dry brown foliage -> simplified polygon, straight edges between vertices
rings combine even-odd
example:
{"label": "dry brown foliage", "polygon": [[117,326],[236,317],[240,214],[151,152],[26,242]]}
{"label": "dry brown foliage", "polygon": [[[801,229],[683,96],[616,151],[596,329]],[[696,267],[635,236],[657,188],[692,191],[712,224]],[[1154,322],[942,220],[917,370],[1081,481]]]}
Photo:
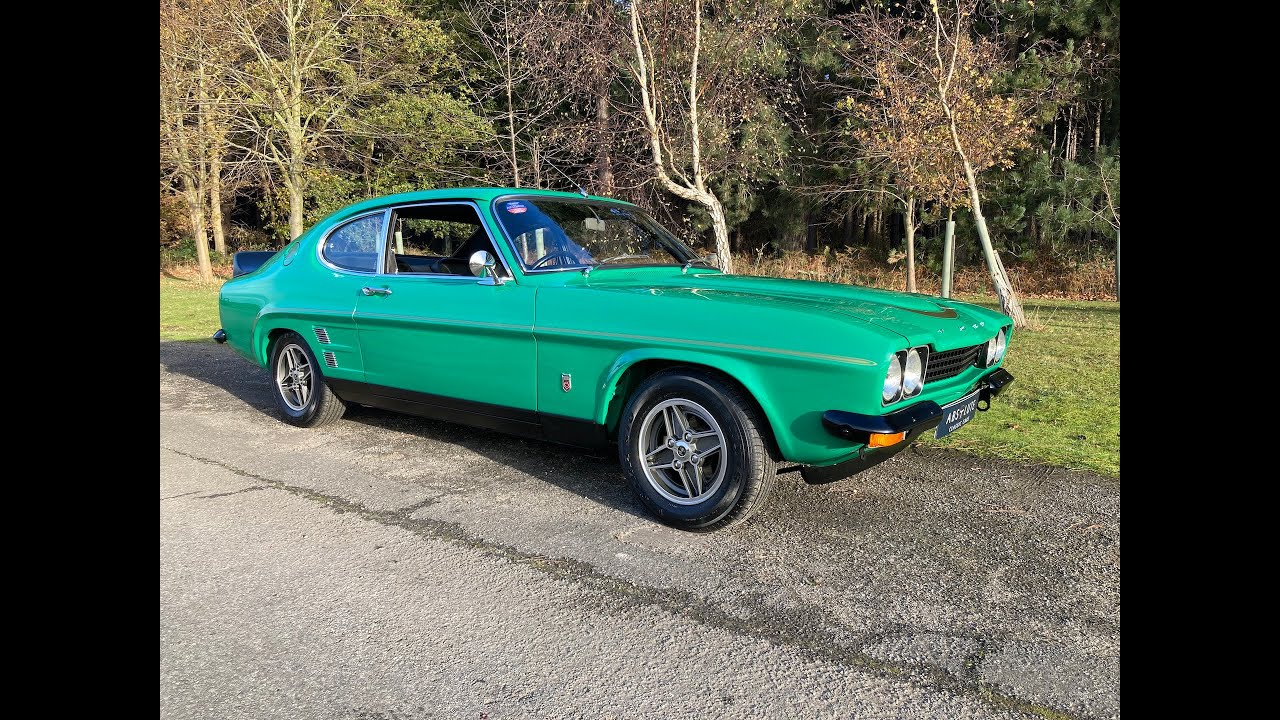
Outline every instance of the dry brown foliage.
{"label": "dry brown foliage", "polygon": [[[905,291],[906,281],[901,267],[865,259],[857,248],[810,254],[792,250],[775,257],[758,254],[751,256],[743,255],[741,264],[735,269],[741,274],[781,277],[851,284]],[[1116,300],[1114,265],[1112,260],[1095,259],[1076,263],[1023,265],[1009,265],[1007,269],[1013,283],[1024,297],[1087,300]],[[984,266],[957,267],[954,279],[954,295],[985,295],[994,297],[990,278]],[[922,266],[917,266],[917,292],[938,295],[941,287],[941,276]]]}

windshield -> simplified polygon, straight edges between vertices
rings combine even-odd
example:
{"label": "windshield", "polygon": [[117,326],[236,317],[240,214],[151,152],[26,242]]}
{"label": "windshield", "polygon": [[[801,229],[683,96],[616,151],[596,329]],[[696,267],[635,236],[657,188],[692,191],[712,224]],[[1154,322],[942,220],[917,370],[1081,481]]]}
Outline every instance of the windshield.
{"label": "windshield", "polygon": [[695,258],[697,254],[681,244],[664,229],[637,208],[607,203],[539,198],[499,199],[494,205],[495,213],[519,259],[527,270],[557,270],[604,266],[681,265]]}

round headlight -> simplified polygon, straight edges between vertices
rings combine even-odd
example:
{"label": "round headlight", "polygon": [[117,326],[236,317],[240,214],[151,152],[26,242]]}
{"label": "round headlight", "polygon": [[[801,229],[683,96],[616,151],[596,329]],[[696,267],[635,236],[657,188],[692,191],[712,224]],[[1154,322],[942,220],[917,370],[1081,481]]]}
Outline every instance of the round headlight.
{"label": "round headlight", "polygon": [[896,353],[890,361],[882,392],[882,398],[884,403],[889,403],[897,400],[901,392],[903,376],[902,365],[898,355]]}
{"label": "round headlight", "polygon": [[984,367],[990,367],[996,362],[996,352],[997,338],[992,337],[987,343],[986,346]]}
{"label": "round headlight", "polygon": [[1007,338],[1005,330],[1002,327],[995,341],[995,359],[997,362],[1002,359],[1007,349]]}
{"label": "round headlight", "polygon": [[912,397],[921,391],[923,383],[923,362],[917,350],[913,348],[908,351],[903,371],[902,386],[904,397]]}

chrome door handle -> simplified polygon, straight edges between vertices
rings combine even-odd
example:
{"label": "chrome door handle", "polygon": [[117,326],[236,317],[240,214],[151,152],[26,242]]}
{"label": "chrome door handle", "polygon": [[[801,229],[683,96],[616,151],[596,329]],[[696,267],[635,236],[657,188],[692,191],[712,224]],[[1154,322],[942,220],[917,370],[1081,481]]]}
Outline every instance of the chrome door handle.
{"label": "chrome door handle", "polygon": [[392,294],[392,290],[385,288],[376,288],[367,286],[362,288],[362,293],[366,296],[374,296],[372,295],[386,296]]}

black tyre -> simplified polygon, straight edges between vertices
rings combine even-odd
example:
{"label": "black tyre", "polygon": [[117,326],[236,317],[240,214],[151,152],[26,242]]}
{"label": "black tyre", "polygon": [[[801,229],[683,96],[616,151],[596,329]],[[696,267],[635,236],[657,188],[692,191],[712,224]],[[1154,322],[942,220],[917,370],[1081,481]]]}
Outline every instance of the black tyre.
{"label": "black tyre", "polygon": [[619,459],[636,495],[661,522],[684,530],[711,531],[744,522],[766,504],[776,479],[776,463],[766,424],[745,392],[728,378],[698,368],[678,367],[662,371],[644,380],[624,408],[619,435]]}
{"label": "black tyre", "polygon": [[316,427],[336,421],[344,415],[345,405],[329,388],[325,380],[319,363],[303,338],[291,331],[278,337],[271,345],[269,368],[275,402],[283,420],[292,425],[303,427]]}

